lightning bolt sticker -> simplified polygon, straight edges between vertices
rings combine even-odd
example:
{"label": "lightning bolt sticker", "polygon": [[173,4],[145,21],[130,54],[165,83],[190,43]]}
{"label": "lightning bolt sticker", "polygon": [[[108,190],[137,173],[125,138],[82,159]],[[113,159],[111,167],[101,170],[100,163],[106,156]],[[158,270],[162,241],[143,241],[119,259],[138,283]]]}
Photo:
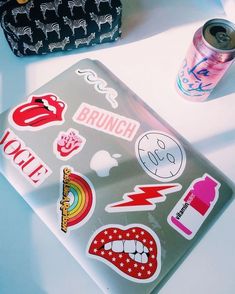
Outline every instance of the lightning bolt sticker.
{"label": "lightning bolt sticker", "polygon": [[105,210],[110,213],[120,212],[135,211],[143,211],[154,210],[156,207],[156,203],[164,202],[166,199],[166,194],[173,193],[177,191],[181,190],[182,186],[178,183],[174,184],[170,184],[164,185],[165,184],[151,185],[138,185],[134,187],[134,192],[123,194],[123,200],[119,202],[113,203],[106,206]]}

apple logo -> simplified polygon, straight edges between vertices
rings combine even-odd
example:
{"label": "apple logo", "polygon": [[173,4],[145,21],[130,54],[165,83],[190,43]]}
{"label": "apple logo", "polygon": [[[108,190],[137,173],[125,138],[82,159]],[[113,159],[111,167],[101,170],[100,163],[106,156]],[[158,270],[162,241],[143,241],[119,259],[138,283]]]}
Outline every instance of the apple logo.
{"label": "apple logo", "polygon": [[111,168],[118,166],[118,162],[116,159],[121,157],[121,154],[116,154],[110,155],[110,153],[108,151],[104,150],[100,150],[94,154],[90,162],[90,168],[96,172],[99,177],[105,177],[109,176],[109,175]]}

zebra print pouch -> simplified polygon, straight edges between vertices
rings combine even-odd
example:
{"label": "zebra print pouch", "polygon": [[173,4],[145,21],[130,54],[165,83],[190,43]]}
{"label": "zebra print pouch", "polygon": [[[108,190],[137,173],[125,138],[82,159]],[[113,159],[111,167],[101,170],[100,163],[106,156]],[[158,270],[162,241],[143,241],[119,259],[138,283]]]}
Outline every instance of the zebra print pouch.
{"label": "zebra print pouch", "polygon": [[68,50],[114,41],[120,37],[121,33],[121,15],[122,9],[121,0],[41,0],[24,0],[25,4],[20,4],[15,0],[0,0],[0,13],[1,25],[7,40],[14,54],[18,56],[28,55],[43,54],[64,50]]}

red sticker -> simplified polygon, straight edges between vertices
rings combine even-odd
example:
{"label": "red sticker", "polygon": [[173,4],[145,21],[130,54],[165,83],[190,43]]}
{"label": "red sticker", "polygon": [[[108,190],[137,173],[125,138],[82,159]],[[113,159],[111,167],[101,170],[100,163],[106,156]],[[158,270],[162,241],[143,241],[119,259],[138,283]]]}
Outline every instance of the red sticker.
{"label": "red sticker", "polygon": [[177,184],[172,184],[164,185],[160,184],[150,185],[138,185],[134,187],[134,192],[123,194],[123,200],[118,202],[107,205],[105,209],[108,212],[112,213],[112,212],[135,211],[143,211],[154,210],[156,207],[156,203],[164,202],[166,199],[166,194],[175,192],[180,190],[182,187],[181,185],[176,183]]}
{"label": "red sticker", "polygon": [[55,141],[54,140],[53,148],[54,152],[59,159],[63,160],[67,160],[71,158],[82,150],[86,142],[86,139],[82,136],[81,136],[77,130],[71,128],[64,132],[60,132]]}
{"label": "red sticker", "polygon": [[50,169],[36,153],[30,148],[26,145],[24,141],[19,138],[11,129],[7,129],[2,133],[4,134],[0,133],[0,152],[6,159],[10,160],[13,165],[32,185],[36,187],[40,185],[44,182],[47,177],[49,177],[52,172]]}
{"label": "red sticker", "polygon": [[133,224],[128,226],[112,225],[105,226],[96,231],[89,242],[88,249],[89,255],[103,262],[116,271],[120,275],[129,280],[140,283],[146,283],[151,282],[156,279],[160,272],[161,266],[161,248],[159,239],[155,233],[146,226],[139,224]]}
{"label": "red sticker", "polygon": [[42,95],[29,97],[28,102],[22,104],[13,109],[11,113],[9,118],[12,123],[16,128],[23,129],[31,130],[32,131],[44,128],[52,125],[56,125],[61,124],[65,121],[63,116],[66,109],[66,104],[58,98],[55,94],[48,93]]}

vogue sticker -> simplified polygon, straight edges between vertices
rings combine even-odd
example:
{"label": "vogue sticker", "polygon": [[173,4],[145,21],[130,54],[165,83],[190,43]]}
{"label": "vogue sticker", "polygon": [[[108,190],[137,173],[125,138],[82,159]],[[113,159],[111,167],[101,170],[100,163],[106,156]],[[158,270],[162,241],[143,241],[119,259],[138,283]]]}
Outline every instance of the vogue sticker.
{"label": "vogue sticker", "polygon": [[7,129],[2,135],[0,132],[0,150],[5,157],[12,162],[13,166],[15,166],[24,177],[34,186],[39,186],[51,173],[51,171],[47,165],[28,147],[26,145],[11,129]]}

